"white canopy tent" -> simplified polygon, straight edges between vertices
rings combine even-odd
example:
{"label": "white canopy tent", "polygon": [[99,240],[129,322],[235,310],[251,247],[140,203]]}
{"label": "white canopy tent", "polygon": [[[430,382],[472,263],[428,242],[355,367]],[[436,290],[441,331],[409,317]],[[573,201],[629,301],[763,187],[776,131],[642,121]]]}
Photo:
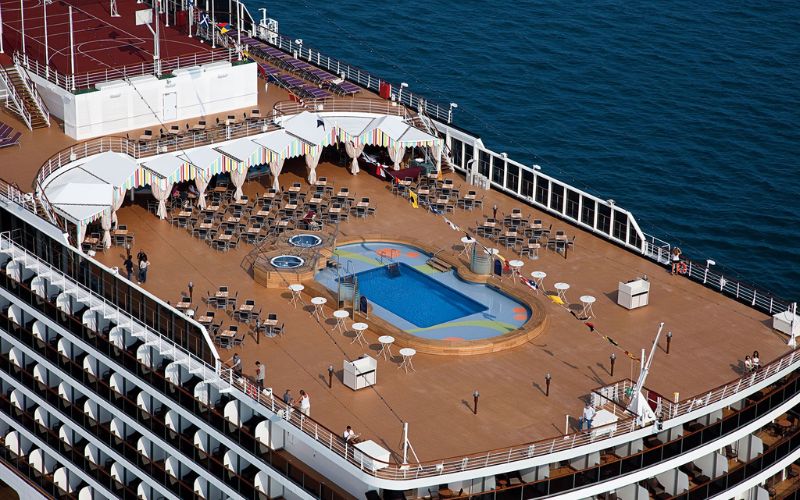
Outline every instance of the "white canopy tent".
{"label": "white canopy tent", "polygon": [[119,189],[121,189],[123,194],[133,185],[135,173],[140,167],[134,158],[126,154],[109,151],[98,154],[85,163],[78,167]]}
{"label": "white canopy tent", "polygon": [[280,189],[278,178],[281,172],[283,164],[286,158],[295,156],[299,156],[303,154],[300,146],[300,140],[289,134],[285,130],[281,129],[253,139],[253,142],[263,147],[267,150],[267,157],[273,179],[273,189]]}
{"label": "white canopy tent", "polygon": [[[79,249],[84,239],[87,225],[101,217],[110,219],[110,214],[114,200],[114,187],[79,169],[73,169],[67,178],[61,176],[45,188],[48,199],[56,211],[76,226],[76,243]],[[107,238],[110,240],[110,233]],[[105,234],[103,238],[105,244]]]}
{"label": "white canopy tent", "polygon": [[281,124],[287,133],[300,139],[311,147],[305,152],[305,158],[308,174],[308,182],[313,185],[316,181],[316,171],[323,147],[330,142],[330,132],[325,121],[319,115],[304,111],[299,114],[285,120]]}
{"label": "white canopy tent", "polygon": [[210,147],[200,147],[185,152],[185,154],[178,157],[183,163],[190,166],[190,168],[185,180],[194,179],[198,192],[198,206],[201,210],[206,208],[205,192],[211,178],[222,171],[222,157],[221,153]]}

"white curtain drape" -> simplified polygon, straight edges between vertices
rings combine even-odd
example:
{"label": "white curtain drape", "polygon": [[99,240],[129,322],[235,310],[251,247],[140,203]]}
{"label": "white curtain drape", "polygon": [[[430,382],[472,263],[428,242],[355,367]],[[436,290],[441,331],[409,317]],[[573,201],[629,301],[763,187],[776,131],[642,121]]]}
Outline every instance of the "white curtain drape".
{"label": "white curtain drape", "polygon": [[198,192],[197,205],[201,210],[206,208],[206,204],[205,193],[210,180],[203,172],[198,172],[194,180]]}
{"label": "white curtain drape", "polygon": [[82,250],[82,244],[85,238],[87,226],[84,222],[77,222],[76,227],[77,247]]}
{"label": "white curtain drape", "polygon": [[111,236],[110,232],[112,225],[112,212],[111,208],[104,210],[101,219],[101,226],[103,230],[103,234],[102,241],[104,248],[111,248]]}
{"label": "white curtain drape", "polygon": [[400,170],[400,164],[405,154],[405,145],[398,143],[394,143],[388,147],[388,152],[390,157],[393,162],[393,170]]}
{"label": "white curtain drape", "polygon": [[157,211],[157,214],[160,219],[166,219],[167,215],[166,202],[170,195],[172,187],[172,183],[168,182],[165,180],[155,180],[151,185],[151,190],[154,197],[159,203]]}
{"label": "white curtain drape", "polygon": [[243,165],[239,165],[238,167],[231,170],[230,174],[231,180],[234,185],[236,189],[234,197],[237,203],[242,200],[243,192],[242,188],[247,176],[248,168]]}
{"label": "white curtain drape", "polygon": [[436,161],[437,172],[441,171],[442,150],[444,145],[443,141],[437,140],[432,147],[432,152]]}
{"label": "white curtain drape", "polygon": [[308,183],[314,185],[317,179],[316,170],[321,154],[323,148],[319,147],[311,150],[305,155],[305,160],[308,172]]}
{"label": "white curtain drape", "polygon": [[111,209],[112,210],[111,219],[112,223],[118,223],[117,212],[123,203],[126,195],[126,191],[118,189],[114,191]]}
{"label": "white curtain drape", "polygon": [[351,174],[356,175],[360,170],[358,163],[358,159],[363,152],[365,144],[356,144],[350,140],[345,143],[345,148],[348,155],[352,159],[351,166]]}
{"label": "white curtain drape", "polygon": [[276,190],[280,190],[279,177],[285,160],[282,156],[272,162],[270,165],[270,170],[273,177],[273,188]]}

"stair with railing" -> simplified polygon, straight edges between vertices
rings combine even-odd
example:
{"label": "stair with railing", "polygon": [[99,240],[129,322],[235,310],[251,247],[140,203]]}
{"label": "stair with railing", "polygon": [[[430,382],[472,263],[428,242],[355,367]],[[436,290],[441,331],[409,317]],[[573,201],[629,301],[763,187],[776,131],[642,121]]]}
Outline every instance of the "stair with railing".
{"label": "stair with railing", "polygon": [[[439,137],[439,133],[432,119],[425,114],[423,105],[417,114],[412,116],[407,120],[409,124],[419,129],[423,130],[432,136]],[[441,156],[441,160],[442,170],[451,172],[455,171],[454,165],[450,162],[451,157],[451,153],[446,141],[443,141],[443,150],[440,152]]]}
{"label": "stair with railing", "polygon": [[49,113],[37,91],[34,83],[32,82],[25,69],[15,62],[14,66],[8,66],[4,69],[4,73],[10,83],[9,89],[13,88],[19,98],[22,107],[28,115],[30,120],[25,123],[31,129],[50,127]]}
{"label": "stair with railing", "polygon": [[32,130],[32,122],[30,113],[26,109],[24,102],[21,97],[5,68],[0,68],[0,90],[0,94],[5,101],[5,105],[11,114],[19,118],[27,126],[29,130]]}

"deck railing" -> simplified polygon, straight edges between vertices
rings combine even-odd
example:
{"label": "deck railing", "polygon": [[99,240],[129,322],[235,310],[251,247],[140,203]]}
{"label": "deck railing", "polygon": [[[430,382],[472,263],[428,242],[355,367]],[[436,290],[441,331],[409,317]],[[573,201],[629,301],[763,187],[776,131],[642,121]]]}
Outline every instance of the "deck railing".
{"label": "deck railing", "polygon": [[[90,88],[98,83],[129,78],[144,75],[153,75],[157,73],[156,65],[152,61],[136,64],[113,67],[102,70],[72,74],[59,73],[56,69],[27,56],[14,53],[15,60],[19,60],[27,70],[52,83],[66,90],[71,91]],[[160,62],[160,73],[167,73],[177,69],[196,66],[213,62],[224,61],[232,62],[236,56],[236,51],[232,48],[220,48],[188,55],[164,58]]]}
{"label": "deck railing", "polygon": [[[684,265],[679,269],[679,273],[694,281],[698,282],[723,294],[731,297],[769,315],[790,310],[792,305],[790,301],[781,298],[770,292],[740,281],[730,276],[726,277],[724,271],[718,269],[715,265],[711,265],[707,262],[699,262],[683,258],[681,260]],[[664,265],[670,265],[670,257],[673,246],[667,242],[645,233],[645,256]]]}
{"label": "deck railing", "polygon": [[304,111],[333,113],[337,112],[342,113],[369,113],[407,117],[407,111],[405,107],[389,101],[374,99],[359,99],[345,98],[347,99],[325,100],[305,100],[303,104],[292,101],[282,101],[275,104],[273,108],[275,117],[288,116],[300,113]]}
{"label": "deck railing", "polygon": [[[292,38],[276,33],[272,40],[266,41],[299,59],[305,60],[323,69],[375,92],[380,92],[382,83],[390,83],[366,71],[325,55],[320,52],[297,43]],[[450,124],[452,120],[452,108],[432,102],[417,94],[407,91],[402,91],[401,87],[392,85],[392,97],[402,104],[420,112],[422,112],[435,119]]]}
{"label": "deck railing", "polygon": [[[353,447],[337,434],[291,407],[271,394],[262,393],[253,382],[244,377],[237,376],[228,368],[220,368],[220,377],[274,412],[294,427],[363,472],[382,479],[393,480],[402,480],[432,477],[510,463],[590,445],[635,431],[639,428],[632,416],[625,416],[615,423],[593,428],[592,432],[577,432],[511,447],[421,463],[402,464],[395,461],[385,462],[359,452],[353,453]],[[691,397],[678,403],[662,400],[662,415],[665,429],[669,427],[668,421],[706,407],[742,392],[774,376],[792,371],[800,365],[800,351],[791,351],[756,372],[721,386],[706,393]],[[634,384],[629,380],[619,381],[616,390],[621,395]]]}
{"label": "deck railing", "polygon": [[90,139],[59,151],[44,163],[37,174],[37,182],[42,185],[45,179],[61,168],[75,161],[100,153],[110,151],[127,154],[137,159],[173,152],[180,152],[193,148],[256,135],[280,129],[270,119],[265,118],[224,126],[219,126],[181,136],[152,139],[144,141],[120,136],[107,136]]}

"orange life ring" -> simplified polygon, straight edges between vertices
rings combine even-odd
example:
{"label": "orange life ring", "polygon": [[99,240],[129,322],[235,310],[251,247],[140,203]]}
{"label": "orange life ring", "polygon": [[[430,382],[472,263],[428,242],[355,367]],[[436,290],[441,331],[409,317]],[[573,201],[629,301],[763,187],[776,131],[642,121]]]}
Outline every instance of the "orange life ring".
{"label": "orange life ring", "polygon": [[688,267],[686,263],[682,261],[681,261],[677,263],[677,269],[676,269],[678,273],[683,275],[687,274],[688,271]]}

